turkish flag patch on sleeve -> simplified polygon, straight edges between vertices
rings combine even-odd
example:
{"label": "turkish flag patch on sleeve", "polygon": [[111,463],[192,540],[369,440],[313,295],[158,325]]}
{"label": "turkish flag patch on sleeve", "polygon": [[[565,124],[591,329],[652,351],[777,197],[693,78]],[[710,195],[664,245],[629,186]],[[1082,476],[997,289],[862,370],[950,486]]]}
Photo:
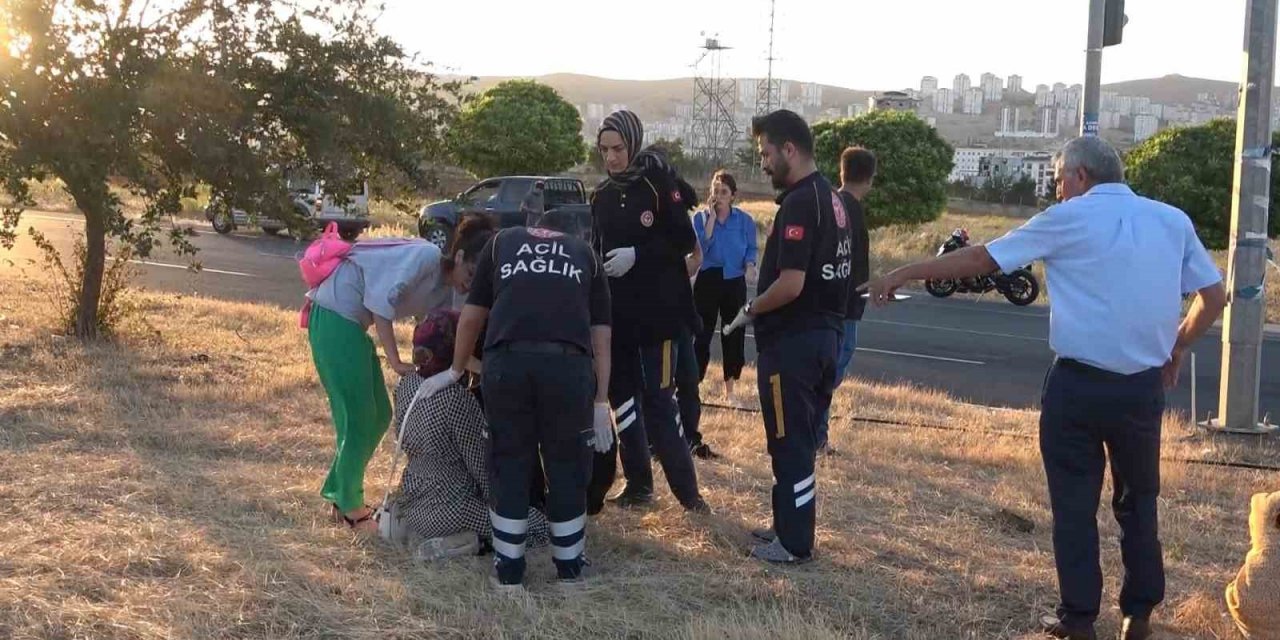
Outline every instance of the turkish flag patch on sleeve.
{"label": "turkish flag patch on sleeve", "polygon": [[805,234],[805,228],[800,225],[787,225],[784,229],[784,239],[790,241],[803,241]]}

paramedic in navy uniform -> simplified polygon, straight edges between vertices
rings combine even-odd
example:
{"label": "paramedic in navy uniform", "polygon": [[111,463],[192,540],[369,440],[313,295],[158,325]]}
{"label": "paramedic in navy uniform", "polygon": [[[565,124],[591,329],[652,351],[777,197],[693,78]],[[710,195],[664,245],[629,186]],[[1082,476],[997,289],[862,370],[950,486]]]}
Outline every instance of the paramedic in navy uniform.
{"label": "paramedic in navy uniform", "polygon": [[[1092,639],[1103,587],[1096,517],[1108,458],[1113,482],[1113,513],[1120,527],[1124,576],[1119,598],[1123,640],[1150,638],[1149,614],[1164,599],[1165,577],[1157,528],[1161,429],[1165,401],[1164,388],[1175,385],[1181,363],[1192,344],[1215,322],[1227,302],[1221,274],[1200,241],[1188,216],[1177,208],[1138,196],[1124,182],[1124,168],[1118,153],[1099,137],[1083,137],[1067,142],[1054,161],[1060,202],[991,244],[968,247],[931,261],[908,265],[864,286],[876,304],[884,304],[893,291],[910,280],[979,276],[999,269],[1010,271],[1033,260],[1043,260],[1051,288],[1050,346],[1057,356],[1045,382],[1040,419],[1040,444],[1053,518],[1053,545],[1061,599],[1055,616],[1042,620],[1046,632],[1057,638]],[[1183,295],[1197,294],[1186,318],[1179,326]]]}
{"label": "paramedic in navy uniform", "polygon": [[[660,152],[642,148],[643,132],[640,120],[630,111],[617,111],[603,121],[597,143],[610,175],[591,195],[593,232],[592,238],[609,278],[613,314],[613,366],[609,395],[618,427],[618,446],[627,486],[612,501],[623,508],[650,504],[654,492],[649,444],[661,464],[674,495],[687,510],[704,513],[710,510],[700,495],[691,451],[680,431],[675,394],[675,378],[678,366],[677,341],[687,328],[692,305],[684,259],[695,247],[695,237],[686,211],[696,203],[697,193],[674,172]],[[614,479],[616,459],[613,451],[597,456],[589,495],[589,514],[598,512]]]}
{"label": "paramedic in navy uniform", "polygon": [[[560,582],[581,581],[584,566],[586,493],[591,467],[591,448],[605,452],[613,446],[613,421],[606,394],[610,372],[610,297],[604,269],[588,244],[562,231],[569,226],[547,213],[536,228],[512,228],[499,232],[480,255],[473,285],[459,323],[454,362],[465,363],[484,327],[483,392],[491,437],[490,480],[492,503],[490,507],[496,572],[494,584],[501,590],[521,590],[524,576],[530,473],[539,455],[544,463],[548,484],[547,515],[553,559]],[[455,380],[462,372],[460,364],[444,374]]]}
{"label": "paramedic in navy uniform", "polygon": [[785,109],[754,119],[752,132],[758,143],[762,169],[770,175],[775,188],[784,189],[760,265],[758,297],[748,302],[726,333],[753,319],[758,353],[758,388],[775,482],[772,492],[773,529],[754,532],[764,543],[752,549],[752,556],[767,562],[792,564],[810,561],[814,542],[816,499],[815,461],[820,420],[829,407],[835,382],[836,356],[848,300],[851,265],[851,225],[840,198],[815,166],[811,129],[799,115]]}

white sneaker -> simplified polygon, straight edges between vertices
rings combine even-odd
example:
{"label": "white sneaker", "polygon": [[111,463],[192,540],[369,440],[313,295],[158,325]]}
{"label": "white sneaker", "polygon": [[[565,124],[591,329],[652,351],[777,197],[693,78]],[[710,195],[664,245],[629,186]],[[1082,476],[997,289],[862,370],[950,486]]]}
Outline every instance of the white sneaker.
{"label": "white sneaker", "polygon": [[496,574],[490,574],[489,579],[490,585],[497,594],[509,597],[518,597],[527,595],[527,591],[522,583],[510,584],[504,584],[500,582]]}
{"label": "white sneaker", "polygon": [[470,555],[475,555],[479,550],[479,543],[477,535],[470,531],[466,531],[448,536],[428,539],[420,543],[414,551],[413,556],[415,560],[423,562],[430,562],[448,558]]}
{"label": "white sneaker", "polygon": [[779,540],[775,537],[771,542],[753,547],[751,552],[751,556],[757,559],[774,564],[791,565],[796,565],[808,563],[812,560],[812,555],[805,557],[798,557],[792,554],[783,546]]}
{"label": "white sneaker", "polygon": [[585,554],[581,555],[582,565],[577,576],[573,578],[562,578],[557,576],[553,581],[558,589],[567,592],[576,592],[584,590],[594,581],[598,574],[598,571]]}

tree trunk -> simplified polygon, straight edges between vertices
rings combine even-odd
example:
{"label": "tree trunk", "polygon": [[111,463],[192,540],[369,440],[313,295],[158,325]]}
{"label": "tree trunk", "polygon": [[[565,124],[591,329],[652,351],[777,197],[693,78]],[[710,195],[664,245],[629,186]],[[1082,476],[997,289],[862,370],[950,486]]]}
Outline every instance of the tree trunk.
{"label": "tree trunk", "polygon": [[85,216],[85,228],[86,250],[83,276],[77,310],[75,332],[77,337],[86,342],[98,338],[98,310],[105,267],[105,240],[106,232],[103,212],[94,210],[91,206],[80,208]]}

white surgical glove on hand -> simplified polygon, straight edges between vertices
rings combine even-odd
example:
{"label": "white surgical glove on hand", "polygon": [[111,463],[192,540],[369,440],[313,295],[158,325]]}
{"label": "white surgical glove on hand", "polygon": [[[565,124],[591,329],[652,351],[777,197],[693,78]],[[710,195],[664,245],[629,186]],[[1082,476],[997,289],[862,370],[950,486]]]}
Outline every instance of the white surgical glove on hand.
{"label": "white surgical glove on hand", "polygon": [[634,247],[622,247],[610,251],[605,255],[608,259],[603,266],[606,273],[609,277],[622,277],[634,267],[636,260],[636,252]]}
{"label": "white surgical glove on hand", "polygon": [[735,318],[729,325],[723,328],[722,335],[726,336],[743,327],[749,323],[753,317],[749,312],[750,306],[750,302],[746,303]]}
{"label": "white surgical glove on hand", "polygon": [[459,380],[461,374],[456,372],[451,368],[445,370],[425,379],[418,388],[413,401],[429,399],[431,396]]}
{"label": "white surgical glove on hand", "polygon": [[614,418],[612,410],[608,403],[595,403],[594,408],[594,414],[593,427],[594,435],[592,443],[596,452],[601,453],[606,453],[612,448],[614,440]]}

